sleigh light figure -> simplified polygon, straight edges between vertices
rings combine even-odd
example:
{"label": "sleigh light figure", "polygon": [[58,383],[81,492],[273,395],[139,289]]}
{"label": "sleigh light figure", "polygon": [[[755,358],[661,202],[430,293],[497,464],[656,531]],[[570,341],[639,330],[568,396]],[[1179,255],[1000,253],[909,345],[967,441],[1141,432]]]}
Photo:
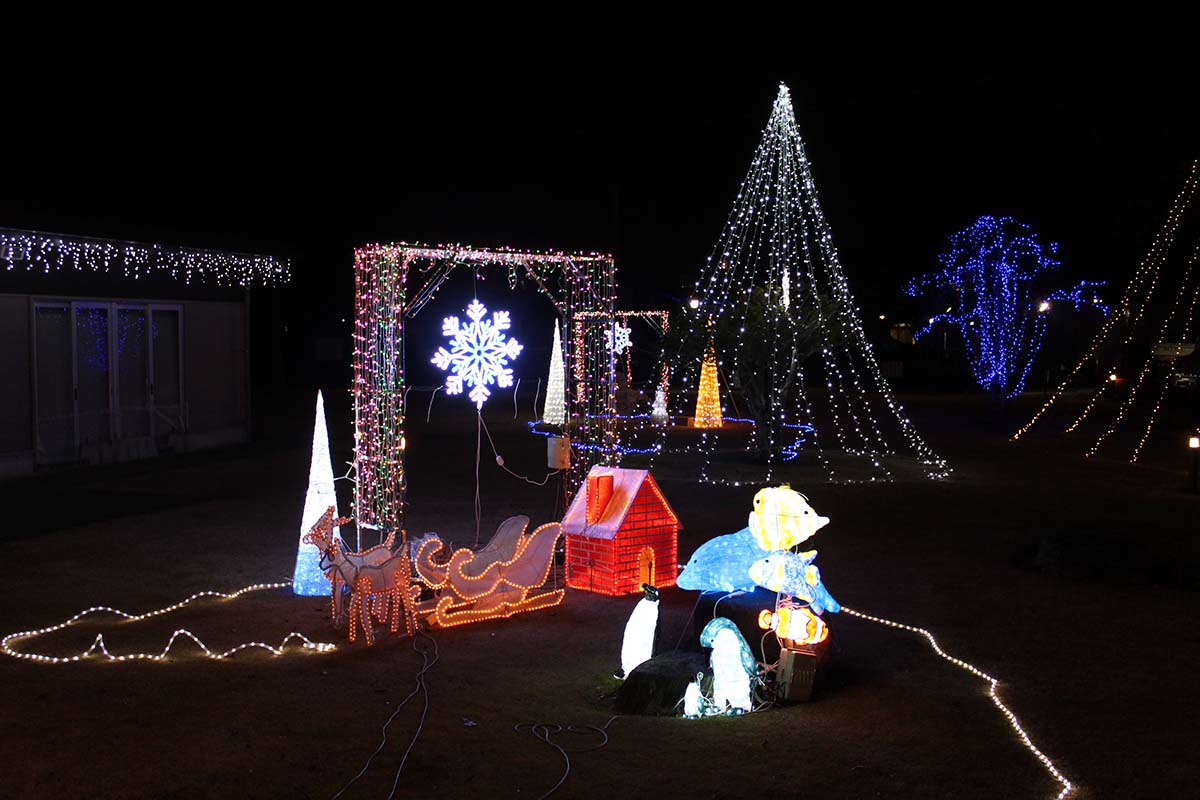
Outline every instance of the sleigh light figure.
{"label": "sleigh light figure", "polygon": [[486,547],[478,551],[462,548],[455,549],[446,560],[438,560],[438,554],[446,549],[442,540],[433,534],[414,543],[413,560],[418,581],[433,591],[432,597],[417,604],[417,612],[435,626],[446,627],[489,619],[501,618],[558,605],[566,594],[563,589],[546,587],[562,532],[560,523],[544,524],[526,535],[529,517],[517,516],[504,521]]}

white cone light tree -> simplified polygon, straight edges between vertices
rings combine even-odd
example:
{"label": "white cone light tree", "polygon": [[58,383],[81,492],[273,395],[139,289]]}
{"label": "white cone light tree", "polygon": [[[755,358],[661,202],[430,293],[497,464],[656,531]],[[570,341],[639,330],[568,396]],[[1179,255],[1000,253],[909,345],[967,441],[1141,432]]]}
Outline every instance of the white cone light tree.
{"label": "white cone light tree", "polygon": [[[300,539],[295,566],[292,586],[294,594],[305,596],[330,596],[330,583],[325,578],[319,564],[320,552],[315,545],[304,543],[303,537],[330,506],[338,508],[329,445],[329,441],[322,393],[318,391],[308,487],[300,527]],[[332,535],[339,536],[339,531],[335,528]]]}

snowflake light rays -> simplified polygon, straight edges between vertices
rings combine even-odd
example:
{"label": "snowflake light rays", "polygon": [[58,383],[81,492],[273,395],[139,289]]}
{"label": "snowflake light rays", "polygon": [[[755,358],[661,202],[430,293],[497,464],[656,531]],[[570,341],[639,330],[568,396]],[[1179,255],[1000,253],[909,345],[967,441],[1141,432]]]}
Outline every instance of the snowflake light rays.
{"label": "snowflake light rays", "polygon": [[476,299],[465,309],[470,322],[464,326],[457,316],[448,316],[443,321],[443,335],[452,339],[449,351],[440,346],[430,361],[441,369],[450,371],[445,383],[447,394],[460,394],[465,386],[470,387],[469,397],[480,411],[491,393],[486,386],[493,384],[500,388],[513,386],[513,373],[507,364],[521,352],[523,346],[503,333],[511,327],[509,311],[495,311],[490,320],[486,320],[487,308]]}

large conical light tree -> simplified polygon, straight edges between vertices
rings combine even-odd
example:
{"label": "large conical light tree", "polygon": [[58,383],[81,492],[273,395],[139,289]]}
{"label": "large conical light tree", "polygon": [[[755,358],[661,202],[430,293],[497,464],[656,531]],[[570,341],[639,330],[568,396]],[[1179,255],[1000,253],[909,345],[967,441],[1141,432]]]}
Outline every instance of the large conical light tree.
{"label": "large conical light tree", "polygon": [[566,409],[564,389],[565,385],[565,370],[562,352],[559,324],[556,322],[554,331],[546,396],[543,413],[543,421],[551,424],[562,425],[566,424]]}
{"label": "large conical light tree", "polygon": [[[305,596],[327,596],[331,593],[330,585],[319,565],[320,553],[315,545],[304,543],[303,537],[330,506],[334,506],[336,519],[337,502],[323,399],[323,395],[318,391],[308,487],[300,527],[300,541],[297,554],[292,586],[294,594]],[[335,528],[332,536],[339,536],[339,531]]]}
{"label": "large conical light tree", "polygon": [[[1013,434],[1012,441],[1018,440],[1040,422],[1048,429],[1052,421],[1044,418],[1059,401],[1070,409],[1067,419],[1055,419],[1059,432],[1076,432],[1091,442],[1083,454],[1088,458],[1105,449],[1107,455],[1121,455],[1136,463],[1153,440],[1163,406],[1186,406],[1189,380],[1186,359],[1195,352],[1200,324],[1200,209],[1196,194],[1200,184],[1200,162],[1195,160],[1159,231],[1114,308],[1078,362],[1069,371],[1030,420]],[[1090,384],[1091,394],[1081,407],[1072,407],[1065,393],[1078,383]],[[1159,446],[1178,447],[1159,438]],[[1098,376],[1091,370],[1099,365]]]}
{"label": "large conical light tree", "polygon": [[788,87],[781,84],[769,119],[725,227],[694,288],[692,298],[663,355],[684,384],[704,381],[705,352],[711,344],[731,392],[730,400],[741,418],[748,415],[755,425],[726,425],[701,437],[698,446],[704,457],[701,479],[719,482],[727,480],[711,469],[713,453],[730,450],[730,438],[756,453],[769,481],[778,464],[805,456],[801,463],[821,464],[830,479],[887,479],[901,459],[932,477],[946,476],[950,468],[921,438],[882,374],[865,333],[816,192],[816,186],[798,129]]}

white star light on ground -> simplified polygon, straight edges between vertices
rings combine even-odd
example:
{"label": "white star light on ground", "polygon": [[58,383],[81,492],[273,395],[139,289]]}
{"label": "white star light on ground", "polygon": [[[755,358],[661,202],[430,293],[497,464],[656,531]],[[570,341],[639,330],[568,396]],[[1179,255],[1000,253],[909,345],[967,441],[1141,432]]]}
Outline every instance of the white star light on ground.
{"label": "white star light on ground", "polygon": [[464,384],[470,387],[469,397],[480,409],[491,394],[486,385],[494,384],[501,388],[513,386],[513,372],[506,365],[524,349],[515,339],[508,338],[502,333],[511,327],[509,311],[495,311],[490,321],[482,319],[487,315],[487,308],[476,299],[465,310],[471,323],[463,326],[457,316],[446,317],[443,322],[443,335],[452,338],[450,351],[440,346],[430,361],[441,369],[450,371],[445,384],[448,395],[462,393]]}

